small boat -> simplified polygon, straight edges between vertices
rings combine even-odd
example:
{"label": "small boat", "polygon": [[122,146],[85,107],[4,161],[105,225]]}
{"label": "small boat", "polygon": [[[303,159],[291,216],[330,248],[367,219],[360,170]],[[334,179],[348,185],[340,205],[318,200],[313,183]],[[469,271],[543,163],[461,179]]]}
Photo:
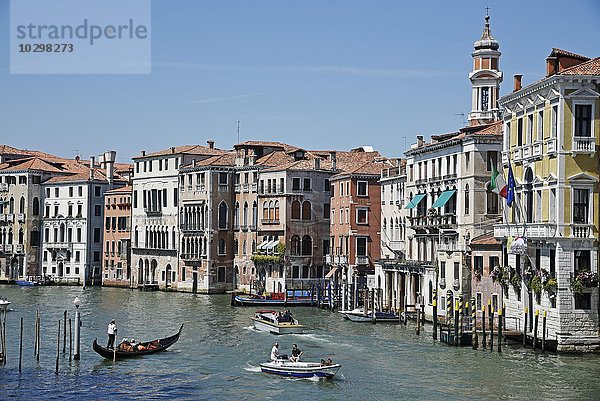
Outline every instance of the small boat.
{"label": "small boat", "polygon": [[260,331],[267,331],[274,334],[301,334],[304,330],[304,326],[299,324],[300,323],[289,314],[289,319],[284,320],[280,317],[278,320],[278,313],[273,310],[259,310],[255,312],[255,316],[250,318],[254,323],[254,327]]}
{"label": "small boat", "polygon": [[17,285],[26,287],[33,286],[41,286],[42,284],[42,283],[38,281],[26,280],[16,280],[15,282]]}
{"label": "small boat", "polygon": [[[345,310],[337,311],[346,319],[355,322],[372,322],[373,320],[372,312],[368,311],[366,315],[363,312],[363,308],[359,308],[351,310]],[[393,312],[375,312],[375,322],[399,322],[400,316]]]}
{"label": "small boat", "polygon": [[8,310],[8,306],[12,303],[11,302],[5,299],[0,299],[0,311],[6,311]]}
{"label": "small boat", "polygon": [[286,360],[276,360],[269,362],[260,364],[261,371],[264,373],[274,374],[287,377],[308,378],[314,377],[332,379],[342,366],[340,364],[312,362],[293,362]]}
{"label": "small boat", "polygon": [[147,342],[138,343],[138,346],[143,346],[144,350],[137,350],[125,351],[117,349],[116,351],[112,349],[106,348],[101,346],[97,343],[97,339],[94,340],[93,345],[94,351],[105,358],[110,359],[122,359],[142,356],[160,352],[165,350],[178,341],[183,327],[183,323],[178,332],[172,336]]}
{"label": "small boat", "polygon": [[240,306],[310,306],[316,304],[316,297],[312,296],[309,290],[287,290],[287,297],[285,293],[273,293],[266,295],[245,295],[247,296],[237,295],[234,298],[234,304]]}

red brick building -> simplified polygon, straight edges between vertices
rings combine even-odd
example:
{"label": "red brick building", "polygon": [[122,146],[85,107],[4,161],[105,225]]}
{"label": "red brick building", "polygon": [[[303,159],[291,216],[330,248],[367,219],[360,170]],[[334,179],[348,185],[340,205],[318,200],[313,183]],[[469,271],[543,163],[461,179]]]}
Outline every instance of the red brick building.
{"label": "red brick building", "polygon": [[105,218],[104,229],[104,235],[102,271],[102,284],[105,286],[112,286],[129,287],[131,284],[131,268],[130,259],[131,229],[132,185],[112,190],[105,192],[104,203],[104,214]]}

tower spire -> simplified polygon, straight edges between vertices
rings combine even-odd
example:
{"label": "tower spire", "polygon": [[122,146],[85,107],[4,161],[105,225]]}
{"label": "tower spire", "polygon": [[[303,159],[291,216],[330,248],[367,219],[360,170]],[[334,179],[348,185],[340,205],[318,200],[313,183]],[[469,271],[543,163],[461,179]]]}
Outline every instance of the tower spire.
{"label": "tower spire", "polygon": [[502,73],[499,69],[499,60],[501,53],[498,51],[499,47],[499,42],[491,35],[489,9],[486,7],[485,25],[480,39],[474,43],[474,51],[472,55],[474,61],[473,65],[473,69],[469,75],[472,86],[472,108],[469,114],[469,125],[476,125],[489,123],[498,119],[498,111],[497,100],[499,96],[500,83],[502,82]]}

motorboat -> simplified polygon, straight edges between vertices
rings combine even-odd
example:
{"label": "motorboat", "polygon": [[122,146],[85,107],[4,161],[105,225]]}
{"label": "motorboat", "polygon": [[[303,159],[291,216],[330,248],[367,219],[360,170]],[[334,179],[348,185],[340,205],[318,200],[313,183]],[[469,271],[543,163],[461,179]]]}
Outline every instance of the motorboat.
{"label": "motorboat", "polygon": [[3,298],[0,298],[0,311],[2,311],[4,312],[8,310],[8,306],[12,303],[11,302]]}
{"label": "motorboat", "polygon": [[304,326],[299,324],[299,322],[289,314],[281,314],[273,310],[257,310],[251,319],[254,323],[255,328],[260,331],[267,331],[274,334],[301,334],[304,330]]}
{"label": "motorboat", "polygon": [[324,361],[320,362],[292,362],[288,360],[280,359],[260,364],[261,372],[288,377],[307,378],[314,377],[332,379],[342,366],[339,364]]}
{"label": "motorboat", "polygon": [[316,297],[308,290],[288,290],[285,292],[277,292],[260,295],[255,294],[247,295],[235,295],[233,299],[233,305],[242,306],[267,306],[271,307],[280,306],[313,306],[316,302]]}
{"label": "motorboat", "polygon": [[363,308],[357,308],[352,310],[345,310],[337,311],[346,319],[355,322],[373,322],[371,321],[380,322],[399,322],[400,316],[393,312],[388,312],[376,311],[374,318],[371,311],[367,311],[366,315],[363,311]]}
{"label": "motorboat", "polygon": [[24,287],[37,286],[41,286],[43,282],[31,280],[16,280],[15,283],[20,286]]}
{"label": "motorboat", "polygon": [[138,357],[160,352],[165,350],[177,342],[181,334],[183,327],[182,323],[178,332],[171,336],[156,340],[140,343],[135,346],[127,346],[123,343],[119,344],[116,349],[111,349],[100,346],[95,338],[93,344],[93,350],[106,359],[121,359]]}

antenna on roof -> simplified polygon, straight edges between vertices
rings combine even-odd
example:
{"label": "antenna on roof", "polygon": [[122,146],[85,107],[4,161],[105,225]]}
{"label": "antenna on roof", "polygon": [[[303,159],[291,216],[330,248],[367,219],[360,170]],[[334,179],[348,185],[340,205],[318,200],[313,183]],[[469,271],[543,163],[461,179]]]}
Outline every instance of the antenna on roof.
{"label": "antenna on roof", "polygon": [[461,121],[463,125],[466,124],[465,115],[465,113],[454,113],[454,115],[458,116],[462,116]]}
{"label": "antenna on roof", "polygon": [[235,122],[237,123],[237,143],[240,143],[240,120],[236,120]]}
{"label": "antenna on roof", "polygon": [[76,157],[75,155],[76,158],[80,158],[80,154],[78,149],[76,149],[72,150],[76,153]]}

